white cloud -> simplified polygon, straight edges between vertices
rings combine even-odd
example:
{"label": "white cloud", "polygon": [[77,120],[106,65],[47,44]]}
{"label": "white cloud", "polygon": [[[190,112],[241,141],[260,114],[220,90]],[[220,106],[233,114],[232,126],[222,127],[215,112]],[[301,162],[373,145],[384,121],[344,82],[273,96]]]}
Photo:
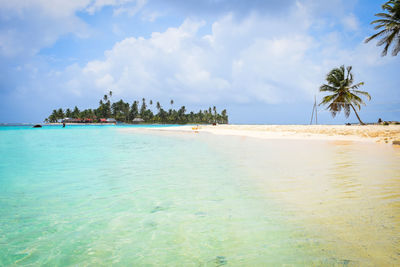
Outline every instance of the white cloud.
{"label": "white cloud", "polygon": [[388,63],[388,59],[381,59],[373,46],[360,45],[352,48],[342,45],[346,43],[345,35],[338,32],[329,32],[315,38],[309,32],[312,22],[312,15],[305,5],[298,4],[286,18],[252,15],[237,21],[231,13],[212,23],[210,34],[201,35],[199,30],[205,26],[205,22],[187,19],[179,28],[169,28],[163,32],[153,32],[149,38],[127,38],[115,44],[113,48],[105,52],[105,59],[88,62],[85,66],[67,75],[73,80],[78,79],[81,83],[81,90],[94,90],[98,95],[110,89],[117,95],[128,97],[155,96],[160,99],[169,97],[191,103],[227,102],[244,103],[256,102],[271,103],[292,103],[298,101],[306,101],[313,98],[328,71],[343,64],[357,66],[356,72],[362,72],[370,67]]}
{"label": "white cloud", "polygon": [[353,14],[349,14],[342,19],[342,23],[345,29],[349,31],[357,31],[359,28],[359,23],[357,17]]}
{"label": "white cloud", "polygon": [[124,35],[124,31],[117,25],[119,24],[113,24],[112,31],[115,35],[120,36]]}
{"label": "white cloud", "polygon": [[[239,16],[227,14],[207,23],[194,19],[187,19],[178,27],[171,27],[162,32],[154,32],[147,37],[130,37],[117,42],[99,59],[82,64],[74,64],[61,71],[52,70],[51,62],[45,57],[32,57],[30,65],[21,63],[17,75],[20,82],[3,88],[12,88],[15,92],[8,91],[10,96],[23,96],[27,99],[34,97],[48,100],[49,106],[60,105],[78,105],[94,107],[97,103],[93,99],[112,89],[116,98],[122,97],[129,101],[143,97],[156,99],[166,104],[172,97],[177,103],[194,104],[217,104],[248,103],[247,107],[261,106],[265,103],[282,103],[290,110],[292,103],[311,102],[328,71],[343,64],[352,65],[356,80],[366,82],[365,89],[382,102],[389,98],[394,101],[400,97],[395,89],[399,81],[393,73],[399,67],[395,57],[380,58],[380,49],[373,44],[364,44],[361,36],[356,36],[349,42],[350,31],[359,27],[358,32],[363,32],[361,25],[351,11],[338,4],[344,0],[332,0],[329,7],[316,0],[299,0],[281,16],[247,12]],[[88,0],[66,1],[0,1],[0,22],[5,24],[0,30],[0,56],[33,55],[43,47],[49,46],[64,34],[72,33],[84,36],[90,34],[90,30],[76,15],[76,11],[89,12],[89,6],[95,12],[105,6],[113,6],[115,13],[128,11],[115,11],[121,7],[134,8],[140,5],[140,1],[98,1]],[[125,34],[117,24],[111,24],[114,35]],[[15,20],[24,26],[22,30],[11,23]],[[325,14],[334,9],[335,18]]]}
{"label": "white cloud", "polygon": [[4,26],[0,28],[0,55],[8,58],[19,57],[28,57],[37,54],[42,48],[51,46],[62,36],[71,33],[81,38],[89,37],[91,31],[88,25],[75,14],[79,11],[92,14],[100,10],[106,6],[110,6],[114,8],[114,13],[117,14],[126,12],[131,15],[135,14],[146,4],[147,0],[76,0],[72,1],[60,0],[32,0],[18,1],[0,0],[0,23]]}
{"label": "white cloud", "polygon": [[3,25],[0,30],[0,55],[8,58],[17,57],[26,57],[34,55],[42,48],[50,46],[61,36],[67,33],[74,32],[77,36],[84,37],[88,35],[88,29],[85,23],[75,16],[75,12],[88,4],[90,0],[70,1],[63,1],[57,0],[48,2],[40,0],[24,1],[8,1],[0,0],[0,21]]}
{"label": "white cloud", "polygon": [[110,6],[114,7],[114,13],[116,14],[127,13],[132,16],[136,14],[147,2],[147,0],[94,0],[86,9],[86,10],[89,14],[93,14],[101,9],[106,6]]}
{"label": "white cloud", "polygon": [[44,0],[32,0],[18,1],[0,0],[0,8],[2,17],[7,15],[11,17],[16,15],[22,18],[25,16],[28,11],[40,10],[45,16],[50,17],[68,17],[74,14],[77,10],[81,10],[90,4],[91,0],[75,0],[73,1],[57,0],[48,1]]}
{"label": "white cloud", "polygon": [[150,12],[145,10],[142,13],[141,18],[143,21],[147,21],[152,22],[156,21],[156,19],[165,15],[163,12],[153,11]]}
{"label": "white cloud", "polygon": [[104,76],[99,78],[95,81],[96,85],[97,86],[101,88],[108,88],[112,86],[114,82],[114,78],[109,74],[104,75]]}
{"label": "white cloud", "polygon": [[121,14],[122,13],[126,13],[131,16],[133,16],[136,14],[146,5],[147,1],[148,0],[136,0],[134,5],[129,5],[131,6],[125,5],[121,5],[118,7],[114,9],[114,14],[117,15]]}
{"label": "white cloud", "polygon": [[199,29],[205,26],[203,21],[185,20],[180,27],[168,29],[164,32],[153,32],[150,38],[127,38],[117,44],[110,50],[105,52],[105,60],[88,62],[79,72],[71,76],[81,78],[83,88],[92,88],[100,94],[111,87],[116,95],[134,96],[150,95],[179,97],[189,102],[220,101],[247,102],[254,101],[273,103],[292,101],[297,97],[303,98],[315,91],[316,85],[311,82],[316,77],[314,62],[309,62],[306,57],[307,51],[313,47],[313,38],[307,34],[308,20],[303,10],[296,10],[292,15],[292,20],[274,20],[256,15],[252,15],[242,21],[236,21],[232,15],[228,15],[213,23],[211,34],[199,36]]}
{"label": "white cloud", "polygon": [[147,0],[75,0],[71,1],[63,0],[54,0],[50,1],[46,0],[32,0],[18,1],[0,0],[0,9],[4,11],[13,12],[11,13],[17,12],[17,14],[21,15],[29,9],[38,9],[43,11],[46,16],[57,17],[64,17],[73,15],[77,11],[85,11],[92,14],[102,9],[103,7],[110,6],[115,8],[116,12],[120,12],[118,10],[126,8],[126,11],[138,10],[144,6],[147,2]]}

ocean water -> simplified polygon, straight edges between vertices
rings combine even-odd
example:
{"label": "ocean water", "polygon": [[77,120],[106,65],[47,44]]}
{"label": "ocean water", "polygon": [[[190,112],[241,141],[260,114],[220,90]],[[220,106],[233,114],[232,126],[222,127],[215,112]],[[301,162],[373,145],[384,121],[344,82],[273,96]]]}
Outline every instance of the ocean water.
{"label": "ocean water", "polygon": [[0,128],[0,266],[297,266],[400,266],[400,149],[386,145],[340,142],[281,140],[261,140],[249,138],[194,134],[134,131],[129,127],[109,126],[55,127],[34,128],[9,126]]}

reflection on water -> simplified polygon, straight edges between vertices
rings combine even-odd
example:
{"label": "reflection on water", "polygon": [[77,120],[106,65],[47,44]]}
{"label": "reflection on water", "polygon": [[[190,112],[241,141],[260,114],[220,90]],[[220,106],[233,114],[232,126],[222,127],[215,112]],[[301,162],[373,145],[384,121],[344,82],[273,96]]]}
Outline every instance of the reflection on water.
{"label": "reflection on water", "polygon": [[214,143],[214,147],[222,150],[242,167],[249,171],[249,176],[265,194],[288,212],[292,212],[298,223],[302,224],[309,233],[320,241],[320,252],[326,256],[345,260],[349,265],[390,265],[395,266],[400,264],[400,149],[394,147],[367,143],[308,141],[264,140],[232,138],[229,141]]}

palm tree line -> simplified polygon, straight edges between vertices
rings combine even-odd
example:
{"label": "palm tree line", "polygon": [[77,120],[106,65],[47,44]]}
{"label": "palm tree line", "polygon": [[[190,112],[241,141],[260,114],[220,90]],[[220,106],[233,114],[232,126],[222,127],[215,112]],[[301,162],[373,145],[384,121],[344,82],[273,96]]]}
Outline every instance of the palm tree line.
{"label": "palm tree line", "polygon": [[45,122],[54,123],[66,118],[79,119],[83,121],[88,121],[99,122],[101,118],[113,118],[117,121],[125,123],[132,123],[133,119],[141,118],[146,123],[177,124],[208,124],[215,123],[224,124],[228,123],[228,117],[226,109],[222,110],[221,113],[217,113],[217,108],[214,106],[204,110],[200,110],[196,113],[192,112],[187,113],[186,107],[182,106],[177,110],[173,109],[173,100],[170,101],[171,107],[169,110],[164,110],[160,102],[156,102],[156,107],[157,112],[153,112],[152,108],[153,102],[152,100],[149,101],[150,109],[148,106],[145,98],[142,98],[141,102],[136,100],[131,104],[122,100],[113,103],[111,102],[112,92],[111,90],[107,96],[107,94],[99,101],[99,105],[97,109],[89,109],[81,110],[76,106],[72,110],[68,108],[64,110],[61,108],[53,110],[52,114],[47,119],[46,117]]}

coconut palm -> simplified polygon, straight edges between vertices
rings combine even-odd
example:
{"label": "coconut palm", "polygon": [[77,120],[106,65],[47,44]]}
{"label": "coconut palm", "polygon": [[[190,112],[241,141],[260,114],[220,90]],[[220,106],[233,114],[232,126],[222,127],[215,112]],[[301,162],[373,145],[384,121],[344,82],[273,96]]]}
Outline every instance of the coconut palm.
{"label": "coconut palm", "polygon": [[353,81],[352,67],[350,66],[346,68],[343,64],[340,68],[335,68],[329,72],[326,78],[328,84],[324,84],[320,87],[319,91],[333,93],[324,97],[319,105],[328,105],[327,109],[331,112],[331,113],[334,118],[338,112],[339,114],[343,108],[346,118],[350,116],[350,107],[352,108],[360,123],[360,124],[364,125],[359,116],[354,106],[356,106],[360,111],[361,107],[361,104],[366,105],[360,97],[361,96],[366,96],[370,101],[371,96],[366,92],[357,89],[365,83],[361,82],[353,85]]}
{"label": "coconut palm", "polygon": [[109,97],[108,97],[111,101],[113,93],[110,89],[109,93]]}
{"label": "coconut palm", "polygon": [[373,24],[377,24],[374,29],[376,30],[380,30],[379,32],[371,36],[365,40],[366,43],[372,40],[378,38],[382,38],[378,41],[377,46],[384,46],[381,56],[386,56],[389,49],[391,45],[393,45],[392,56],[396,56],[400,51],[400,0],[391,0],[382,5],[382,9],[387,11],[387,13],[379,13],[374,15],[381,18],[370,23]]}
{"label": "coconut palm", "polygon": [[216,122],[217,118],[217,113],[216,106],[213,106],[214,116],[214,122]]}

